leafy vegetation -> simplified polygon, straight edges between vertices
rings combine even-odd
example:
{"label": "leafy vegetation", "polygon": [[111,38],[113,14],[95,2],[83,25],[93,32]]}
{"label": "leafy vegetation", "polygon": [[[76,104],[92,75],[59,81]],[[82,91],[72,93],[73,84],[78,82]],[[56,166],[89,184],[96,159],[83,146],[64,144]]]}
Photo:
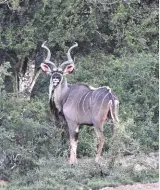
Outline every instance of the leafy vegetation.
{"label": "leafy vegetation", "polygon": [[[158,1],[145,1],[141,0],[127,1],[81,1],[77,0],[73,1],[29,0],[0,1],[0,14],[1,18],[0,27],[1,36],[0,45],[0,180],[9,180],[9,185],[0,189],[19,190],[48,189],[97,189],[107,186],[116,186],[120,184],[131,184],[137,182],[151,182],[158,181],[158,161],[156,152],[159,148],[158,137],[159,132],[158,123],[158,101],[158,72],[159,68],[158,61]],[[69,166],[67,162],[69,150],[68,134],[62,126],[55,126],[48,105],[48,92],[49,78],[41,73],[38,78],[32,92],[30,102],[26,96],[26,92],[21,91],[22,79],[29,70],[30,65],[34,65],[34,73],[38,72],[40,64],[43,60],[44,54],[40,46],[46,39],[52,51],[53,60],[59,62],[65,59],[64,53],[75,40],[80,45],[75,54],[76,71],[67,78],[69,83],[83,82],[95,87],[108,86],[116,93],[120,101],[120,122],[116,134],[112,139],[111,130],[111,121],[106,125],[104,131],[106,139],[103,152],[102,165],[95,165],[94,159],[97,141],[92,127],[83,126],[80,132],[78,147],[79,164],[74,166]]]}

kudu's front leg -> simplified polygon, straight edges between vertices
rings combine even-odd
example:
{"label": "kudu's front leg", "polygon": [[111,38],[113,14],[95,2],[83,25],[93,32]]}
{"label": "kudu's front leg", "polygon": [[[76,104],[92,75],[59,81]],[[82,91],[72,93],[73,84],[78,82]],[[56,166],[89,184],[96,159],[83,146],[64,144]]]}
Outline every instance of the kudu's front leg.
{"label": "kudu's front leg", "polygon": [[78,138],[79,130],[79,126],[75,125],[77,126],[73,125],[75,126],[72,125],[71,127],[69,124],[69,130],[70,146],[70,153],[69,164],[76,164],[77,162],[77,146]]}

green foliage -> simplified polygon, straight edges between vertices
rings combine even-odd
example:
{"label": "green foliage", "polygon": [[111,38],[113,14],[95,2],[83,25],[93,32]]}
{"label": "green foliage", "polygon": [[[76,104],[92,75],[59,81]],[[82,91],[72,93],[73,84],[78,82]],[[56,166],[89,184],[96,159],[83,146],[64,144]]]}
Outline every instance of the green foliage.
{"label": "green foliage", "polygon": [[11,76],[11,74],[12,73],[8,72],[8,69],[10,69],[10,63],[9,62],[5,62],[4,64],[0,66],[0,91],[2,92],[4,89],[4,81],[6,76]]}
{"label": "green foliage", "polygon": [[24,175],[28,172],[33,170],[38,167],[37,161],[41,157],[45,156],[47,159],[50,155],[55,156],[64,155],[67,151],[67,144],[64,144],[64,140],[62,138],[63,134],[65,134],[63,129],[55,127],[50,121],[46,111],[45,106],[40,102],[35,100],[28,102],[21,101],[16,98],[12,98],[5,96],[1,96],[1,107],[0,130],[0,179],[6,178],[12,180],[14,179],[14,175],[18,176],[20,175]]}

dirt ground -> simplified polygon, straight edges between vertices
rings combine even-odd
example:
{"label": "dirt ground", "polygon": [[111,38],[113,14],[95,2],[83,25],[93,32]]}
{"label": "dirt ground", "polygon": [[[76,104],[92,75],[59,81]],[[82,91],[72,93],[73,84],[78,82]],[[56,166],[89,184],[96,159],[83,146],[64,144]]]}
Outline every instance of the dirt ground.
{"label": "dirt ground", "polygon": [[127,185],[122,185],[118,187],[109,187],[103,188],[100,190],[158,190],[159,188],[159,183],[152,183],[150,184],[141,184]]}

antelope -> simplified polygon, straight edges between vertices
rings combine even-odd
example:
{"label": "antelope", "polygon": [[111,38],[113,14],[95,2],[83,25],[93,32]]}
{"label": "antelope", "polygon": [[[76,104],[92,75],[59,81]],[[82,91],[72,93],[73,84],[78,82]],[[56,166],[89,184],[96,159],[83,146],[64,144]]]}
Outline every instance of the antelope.
{"label": "antelope", "polygon": [[[93,88],[85,84],[78,84],[68,85],[66,75],[72,73],[75,67],[74,61],[71,56],[71,50],[79,45],[75,42],[68,50],[67,55],[68,60],[64,62],[58,66],[50,60],[51,58],[51,53],[49,49],[46,45],[46,42],[44,42],[41,47],[47,50],[47,56],[43,63],[41,63],[41,69],[46,73],[50,75],[49,96],[50,107],[54,114],[58,116],[59,115],[64,117],[68,127],[70,143],[70,151],[69,164],[73,164],[77,163],[77,145],[79,130],[79,126],[82,125],[94,126],[94,129],[97,136],[98,140],[97,152],[95,161],[99,163],[101,157],[102,149],[104,145],[105,137],[103,133],[103,127],[104,123],[110,119],[112,119],[113,123],[118,122],[119,102],[116,96],[109,87],[105,87]],[[52,67],[48,66],[49,63]]]}

